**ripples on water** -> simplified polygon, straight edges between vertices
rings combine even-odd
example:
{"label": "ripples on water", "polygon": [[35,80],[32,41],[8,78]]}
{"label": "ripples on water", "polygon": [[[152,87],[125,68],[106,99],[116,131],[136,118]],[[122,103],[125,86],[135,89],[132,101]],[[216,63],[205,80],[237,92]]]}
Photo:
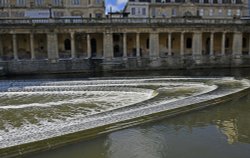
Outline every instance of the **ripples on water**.
{"label": "ripples on water", "polygon": [[[221,85],[219,92],[223,93],[223,86],[237,90],[242,85],[237,81],[233,81],[232,78],[224,78],[223,82],[218,79],[211,78],[203,79],[191,79],[186,82],[186,78],[171,79],[155,78],[146,80],[144,79],[117,80],[89,81],[66,81],[12,82],[2,83],[2,91],[0,99],[1,103],[0,108],[0,131],[1,135],[0,140],[6,140],[7,137],[24,134],[24,136],[30,132],[35,132],[42,128],[44,129],[58,126],[57,130],[60,134],[60,125],[62,122],[96,114],[118,108],[134,105],[138,106],[139,108],[171,102],[191,96],[207,93],[216,89],[215,83]],[[112,133],[106,136],[93,141],[77,145],[71,150],[82,148],[81,145],[84,145],[83,149],[84,153],[77,150],[77,154],[69,153],[74,157],[82,157],[82,153],[88,157],[109,157],[113,158],[122,157],[142,157],[151,158],[165,157],[172,154],[180,157],[184,156],[193,148],[197,148],[197,152],[203,154],[207,152],[206,148],[210,148],[216,150],[216,146],[211,146],[212,142],[217,142],[220,149],[223,145],[226,138],[228,144],[238,143],[241,138],[239,138],[238,122],[239,118],[232,118],[228,119],[220,118],[221,114],[216,115],[210,112],[203,111],[194,114],[181,116],[183,119],[172,119],[158,123],[140,126]],[[55,157],[65,157],[64,151],[57,150]],[[211,133],[214,135],[219,135],[219,140],[215,137],[211,137]],[[205,146],[207,142],[207,147],[202,149],[198,150],[200,146]],[[207,123],[206,115],[210,116]],[[247,134],[241,137],[249,138]],[[181,149],[183,153],[178,152]],[[9,135],[12,131],[13,135]],[[228,113],[229,111],[224,109]]]}
{"label": "ripples on water", "polygon": [[156,122],[125,129],[102,136],[92,140],[68,146],[52,151],[31,156],[26,158],[66,158],[70,157],[79,158],[87,157],[96,158],[139,158],[143,157],[148,158],[165,158],[169,157],[188,158],[223,158],[248,158],[250,154],[250,94],[249,96],[213,107],[201,111],[197,111]]}

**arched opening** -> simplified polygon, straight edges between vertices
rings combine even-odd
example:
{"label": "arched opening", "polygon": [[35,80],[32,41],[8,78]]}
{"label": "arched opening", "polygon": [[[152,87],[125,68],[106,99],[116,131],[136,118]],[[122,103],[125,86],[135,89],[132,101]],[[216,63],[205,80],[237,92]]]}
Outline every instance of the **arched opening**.
{"label": "arched opening", "polygon": [[150,43],[148,38],[147,37],[146,44],[146,48],[149,49],[150,45],[149,47],[149,43]]}
{"label": "arched opening", "polygon": [[244,37],[242,41],[242,46],[243,48],[247,48],[247,39]]}
{"label": "arched opening", "polygon": [[187,38],[186,41],[186,48],[188,49],[192,48],[192,39],[191,38]]}
{"label": "arched opening", "polygon": [[65,39],[64,43],[64,47],[66,51],[71,50],[71,43],[70,39]]}
{"label": "arched opening", "polygon": [[97,44],[96,39],[92,38],[91,41],[91,57],[96,57],[97,55]]}
{"label": "arched opening", "polygon": [[119,45],[115,45],[114,48],[114,57],[122,57],[122,54],[120,50],[120,46]]}
{"label": "arched opening", "polygon": [[210,38],[207,38],[206,41],[206,49],[205,53],[207,56],[210,52]]}
{"label": "arched opening", "polygon": [[230,39],[227,37],[225,41],[225,48],[229,48],[230,44]]}

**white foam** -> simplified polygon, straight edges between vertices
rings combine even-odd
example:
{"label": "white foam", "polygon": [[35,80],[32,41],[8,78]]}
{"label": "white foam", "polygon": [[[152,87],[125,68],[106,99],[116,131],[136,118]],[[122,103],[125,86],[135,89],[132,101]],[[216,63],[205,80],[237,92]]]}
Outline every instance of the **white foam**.
{"label": "white foam", "polygon": [[[140,79],[133,78],[131,79],[110,79],[83,81],[46,81],[6,82],[10,86],[0,86],[0,90],[4,91],[0,95],[0,99],[7,96],[11,99],[17,96],[29,97],[35,95],[67,95],[78,96],[68,99],[64,98],[64,99],[57,101],[50,100],[45,103],[33,103],[13,105],[0,105],[0,114],[7,109],[14,109],[22,111],[32,107],[41,107],[41,111],[49,107],[58,106],[69,104],[76,109],[78,104],[85,103],[93,103],[103,108],[101,111],[97,112],[92,107],[86,107],[85,110],[89,111],[86,115],[80,109],[79,111],[70,113],[70,115],[62,115],[58,118],[40,118],[34,115],[34,119],[38,121],[35,125],[23,119],[23,124],[19,127],[12,126],[11,122],[3,120],[5,129],[0,130],[0,148],[8,147],[36,141],[71,133],[104,125],[135,118],[166,110],[188,105],[189,104],[200,102],[236,92],[245,88],[234,87],[219,91],[220,87],[216,85],[219,82],[227,84],[234,82],[240,83],[246,87],[249,87],[249,82],[236,80],[232,78],[166,78],[154,78]],[[166,97],[158,100],[154,98],[158,93],[153,89],[147,89],[151,86],[156,86],[158,90],[184,89],[197,90],[189,96],[182,96],[181,94],[175,97]],[[0,85],[4,85],[1,81]],[[209,86],[206,82],[209,81]],[[141,105],[139,106],[132,106],[134,105]]]}

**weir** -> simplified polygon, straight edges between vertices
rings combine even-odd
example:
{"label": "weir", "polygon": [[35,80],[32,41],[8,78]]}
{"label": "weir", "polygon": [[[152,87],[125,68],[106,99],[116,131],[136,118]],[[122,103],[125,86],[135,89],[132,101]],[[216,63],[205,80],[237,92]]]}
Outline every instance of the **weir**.
{"label": "weir", "polygon": [[115,130],[165,117],[166,117],[201,108],[230,100],[245,95],[249,90],[249,80],[239,80],[227,77],[221,78],[181,78],[159,77],[153,77],[151,78],[94,78],[86,80],[40,80],[18,81],[2,81],[0,84],[0,115],[0,157],[11,157],[26,154],[32,152],[46,150],[77,141]]}

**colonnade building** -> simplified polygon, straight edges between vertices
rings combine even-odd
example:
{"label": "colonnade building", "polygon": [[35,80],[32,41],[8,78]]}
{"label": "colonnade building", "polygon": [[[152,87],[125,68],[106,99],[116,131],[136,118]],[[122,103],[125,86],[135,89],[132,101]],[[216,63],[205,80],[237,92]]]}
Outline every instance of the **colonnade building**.
{"label": "colonnade building", "polygon": [[[111,18],[96,18],[72,17],[56,18],[52,17],[48,18],[5,18],[0,19],[0,53],[1,65],[6,72],[12,73],[49,72],[79,71],[88,70],[93,68],[102,70],[111,69],[126,69],[124,70],[157,68],[166,69],[170,68],[207,67],[225,67],[250,66],[250,23],[247,17],[240,13],[238,18],[224,18],[212,17],[208,18],[197,16],[192,13],[195,9],[190,8],[188,11],[193,14],[187,14],[177,17],[143,17]],[[238,4],[237,0],[236,8],[245,7],[247,1],[242,1]],[[235,8],[234,4],[223,4],[224,6]],[[190,1],[179,6],[190,6]],[[178,6],[175,1],[171,5]],[[191,4],[196,7],[196,1]],[[163,6],[168,8],[167,2]],[[127,8],[132,3],[128,2]],[[209,4],[212,9],[214,4]]]}

